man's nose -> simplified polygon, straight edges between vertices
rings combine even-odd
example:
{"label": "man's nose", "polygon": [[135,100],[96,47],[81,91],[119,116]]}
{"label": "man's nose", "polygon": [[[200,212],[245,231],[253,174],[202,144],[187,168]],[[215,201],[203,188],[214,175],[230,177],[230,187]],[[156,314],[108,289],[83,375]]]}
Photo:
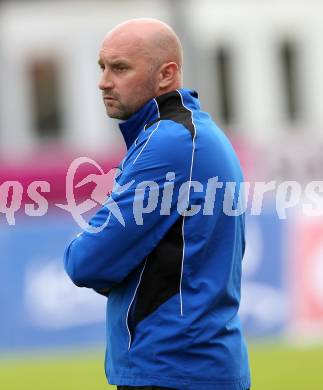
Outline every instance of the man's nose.
{"label": "man's nose", "polygon": [[114,85],[112,81],[108,71],[106,70],[105,69],[102,73],[101,79],[100,80],[98,86],[100,90],[104,90],[113,88]]}

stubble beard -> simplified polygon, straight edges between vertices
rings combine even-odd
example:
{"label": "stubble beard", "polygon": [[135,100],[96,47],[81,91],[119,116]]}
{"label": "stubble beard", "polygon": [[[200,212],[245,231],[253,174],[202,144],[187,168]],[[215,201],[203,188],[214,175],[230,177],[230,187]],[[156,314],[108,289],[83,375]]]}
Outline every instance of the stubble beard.
{"label": "stubble beard", "polygon": [[127,120],[150,100],[156,96],[156,83],[154,79],[152,74],[148,75],[150,76],[142,86],[132,93],[138,98],[131,104],[126,105],[121,102],[119,97],[116,101],[118,107],[109,107],[105,102],[107,115],[111,118],[121,120]]}
{"label": "stubble beard", "polygon": [[118,100],[118,107],[110,107],[106,105],[106,111],[108,116],[113,119],[124,120],[128,119],[134,112],[127,106],[122,105]]}

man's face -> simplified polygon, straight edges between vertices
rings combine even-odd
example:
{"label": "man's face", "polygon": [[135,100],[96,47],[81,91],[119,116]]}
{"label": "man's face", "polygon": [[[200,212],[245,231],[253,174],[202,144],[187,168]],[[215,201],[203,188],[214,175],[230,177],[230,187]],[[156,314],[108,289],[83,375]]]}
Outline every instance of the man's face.
{"label": "man's face", "polygon": [[102,70],[102,76],[98,87],[102,90],[103,98],[107,113],[109,117],[123,120],[127,119],[140,108],[149,100],[156,96],[157,86],[157,76],[150,55],[140,42],[136,42],[123,36],[115,38],[105,38],[99,54],[99,64]]}

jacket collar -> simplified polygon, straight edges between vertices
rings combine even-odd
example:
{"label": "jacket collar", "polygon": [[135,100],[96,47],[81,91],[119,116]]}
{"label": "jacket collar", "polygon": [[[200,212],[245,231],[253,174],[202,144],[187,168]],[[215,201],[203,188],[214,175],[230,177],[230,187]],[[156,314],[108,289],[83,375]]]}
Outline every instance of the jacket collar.
{"label": "jacket collar", "polygon": [[171,107],[172,107],[171,102],[175,96],[181,95],[182,102],[189,110],[199,109],[198,94],[194,91],[186,89],[179,89],[159,96],[150,100],[128,119],[125,121],[118,124],[126,144],[128,150],[145,126],[152,122],[158,121],[159,119],[163,119],[163,112]]}

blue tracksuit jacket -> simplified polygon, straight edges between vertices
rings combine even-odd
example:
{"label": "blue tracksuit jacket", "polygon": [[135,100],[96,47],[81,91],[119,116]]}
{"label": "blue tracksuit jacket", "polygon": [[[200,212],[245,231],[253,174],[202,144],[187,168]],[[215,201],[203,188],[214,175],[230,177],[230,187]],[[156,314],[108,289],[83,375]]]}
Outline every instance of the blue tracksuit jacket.
{"label": "blue tracksuit jacket", "polygon": [[[242,390],[251,387],[247,353],[238,315],[241,280],[241,263],[244,252],[244,215],[230,215],[223,205],[226,182],[240,184],[243,180],[239,162],[227,138],[216,126],[208,114],[201,112],[196,92],[180,89],[152,99],[120,126],[128,151],[120,166],[121,171],[106,204],[89,222],[96,228],[106,223],[105,229],[96,233],[84,232],[72,241],[65,253],[65,269],[76,285],[91,288],[108,296],[106,371],[109,382],[116,385],[143,386],[154,385],[183,390]],[[232,196],[233,209],[237,206],[238,190]],[[109,199],[114,201],[120,212],[109,206]]]}

